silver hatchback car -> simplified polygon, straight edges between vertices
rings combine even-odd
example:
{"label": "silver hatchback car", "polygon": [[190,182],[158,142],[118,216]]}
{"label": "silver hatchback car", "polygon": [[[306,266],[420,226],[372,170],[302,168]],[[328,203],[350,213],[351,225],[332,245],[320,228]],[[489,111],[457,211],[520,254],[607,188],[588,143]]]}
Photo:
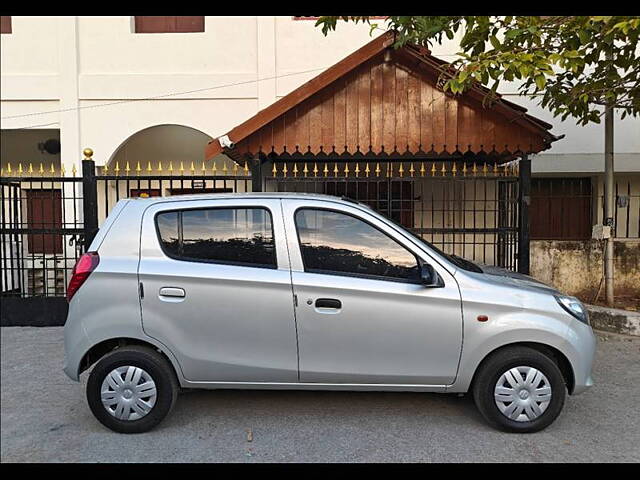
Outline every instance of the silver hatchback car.
{"label": "silver hatchback car", "polygon": [[87,382],[87,401],[97,419],[112,430],[127,433],[144,432],[156,426],[171,410],[180,388],[225,389],[284,389],[402,391],[471,393],[479,410],[489,423],[506,431],[531,432],[545,428],[560,414],[567,393],[579,394],[592,385],[591,371],[597,341],[581,303],[529,277],[483,266],[447,254],[364,205],[347,199],[321,195],[252,193],[120,200],[77,265],[68,288],[69,311],[65,329],[65,373],[74,380],[95,363]]}

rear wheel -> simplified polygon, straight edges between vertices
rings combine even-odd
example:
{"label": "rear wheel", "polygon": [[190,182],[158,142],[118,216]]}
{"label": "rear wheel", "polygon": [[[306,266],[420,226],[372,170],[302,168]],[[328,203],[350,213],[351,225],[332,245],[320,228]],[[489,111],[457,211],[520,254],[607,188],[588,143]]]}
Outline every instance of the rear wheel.
{"label": "rear wheel", "polygon": [[126,346],[117,349],[104,356],[96,365],[89,376],[86,394],[91,411],[102,424],[115,431],[122,433],[141,433],[154,428],[172,409],[178,393],[178,384],[171,366],[163,356],[151,348],[139,346]]}
{"label": "rear wheel", "polygon": [[537,350],[527,347],[512,347],[497,352],[481,365],[474,381],[473,392],[475,403],[481,413],[491,425],[505,431],[525,433],[538,431],[544,429],[556,419],[563,407],[566,395],[566,385],[561,371],[553,360]]}

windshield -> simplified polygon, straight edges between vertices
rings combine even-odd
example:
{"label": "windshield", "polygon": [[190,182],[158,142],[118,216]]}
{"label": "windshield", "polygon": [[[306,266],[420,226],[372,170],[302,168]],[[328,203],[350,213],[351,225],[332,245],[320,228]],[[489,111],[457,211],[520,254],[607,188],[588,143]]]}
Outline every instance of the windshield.
{"label": "windshield", "polygon": [[386,218],[416,239],[445,258],[458,267],[464,270],[479,273],[483,273],[483,270],[479,266],[472,262],[459,256],[446,253],[431,243],[393,219],[387,217]]}

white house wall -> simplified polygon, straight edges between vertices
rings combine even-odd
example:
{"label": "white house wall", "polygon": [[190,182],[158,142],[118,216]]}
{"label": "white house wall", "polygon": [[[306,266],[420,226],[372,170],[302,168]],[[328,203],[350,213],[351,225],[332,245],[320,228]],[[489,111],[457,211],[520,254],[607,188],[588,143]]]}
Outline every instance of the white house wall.
{"label": "white house wall", "polygon": [[[337,30],[325,38],[312,20],[295,20],[290,16],[205,17],[205,32],[198,33],[135,34],[132,16],[28,17],[12,16],[12,34],[3,34],[0,48],[2,129],[27,127],[60,129],[63,161],[67,167],[80,161],[82,148],[91,147],[96,152],[94,158],[99,165],[107,162],[127,139],[138,132],[154,125],[175,124],[196,128],[214,139],[371,40],[368,25],[339,23]],[[571,118],[562,122],[537,106],[535,101],[515,95],[517,84],[505,84],[500,91],[508,98],[530,109],[530,113],[554,124],[553,133],[567,135],[549,150],[533,159],[533,172],[563,175],[576,171],[598,172],[603,170],[603,125],[578,126]],[[616,122],[615,137],[616,167],[623,172],[640,172],[640,119],[627,119]],[[446,60],[453,60],[458,49],[455,39],[433,47],[433,53]],[[35,115],[30,114],[61,109],[69,111]],[[171,93],[193,91],[179,96]],[[158,95],[161,99],[143,100]]]}

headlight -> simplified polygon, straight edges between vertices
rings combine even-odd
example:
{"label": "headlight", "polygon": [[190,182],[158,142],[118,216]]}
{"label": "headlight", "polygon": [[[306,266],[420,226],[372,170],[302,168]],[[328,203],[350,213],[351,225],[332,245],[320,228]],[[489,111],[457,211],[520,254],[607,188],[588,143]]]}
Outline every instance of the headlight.
{"label": "headlight", "polygon": [[582,304],[577,298],[568,296],[561,296],[557,295],[555,297],[560,306],[566,311],[580,321],[588,325],[589,325],[588,313]]}

